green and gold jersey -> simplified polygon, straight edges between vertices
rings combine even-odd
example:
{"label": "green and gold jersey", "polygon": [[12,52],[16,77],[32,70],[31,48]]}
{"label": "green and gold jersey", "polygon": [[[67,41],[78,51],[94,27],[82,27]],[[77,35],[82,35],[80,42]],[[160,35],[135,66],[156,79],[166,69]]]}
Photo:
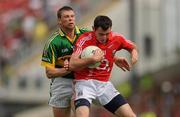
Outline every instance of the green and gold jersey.
{"label": "green and gold jersey", "polygon": [[[75,35],[74,39],[71,39],[61,30],[60,29],[54,32],[52,36],[50,37],[45,45],[42,56],[42,61],[41,65],[46,67],[57,68],[62,68],[65,59],[69,59],[73,51],[73,46],[80,35],[85,32],[87,32],[90,30],[84,29],[85,28],[80,29],[77,27],[75,27]],[[73,78],[73,73],[68,74],[68,75],[62,77],[69,78]]]}

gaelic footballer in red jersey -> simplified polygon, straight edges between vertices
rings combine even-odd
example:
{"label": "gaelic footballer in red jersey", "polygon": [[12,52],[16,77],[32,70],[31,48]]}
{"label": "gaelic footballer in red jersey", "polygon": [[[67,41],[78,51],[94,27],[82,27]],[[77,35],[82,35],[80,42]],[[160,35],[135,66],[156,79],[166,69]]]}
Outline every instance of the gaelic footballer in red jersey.
{"label": "gaelic footballer in red jersey", "polygon": [[123,49],[129,50],[129,51],[133,49],[134,48],[134,44],[128,40],[126,39],[121,35],[117,33],[115,33],[111,31],[108,35],[107,42],[103,43],[96,39],[94,30],[93,32],[88,32],[81,35],[76,44],[75,53],[79,55],[81,54],[82,50],[88,46],[92,45],[97,46],[104,52],[104,56],[101,62],[100,66],[94,69],[92,69],[86,68],[79,71],[75,72],[76,79],[96,79],[102,81],[108,81],[110,76],[111,71],[113,66],[115,52],[120,50]]}
{"label": "gaelic footballer in red jersey", "polygon": [[[111,71],[112,71],[113,63],[114,61],[118,67],[121,67],[121,58],[114,56],[117,51],[124,49],[128,51],[131,55],[131,65],[135,64],[138,58],[138,53],[135,44],[126,39],[121,35],[117,33],[111,31],[112,23],[111,19],[106,16],[97,16],[94,21],[94,26],[92,32],[87,32],[81,35],[75,45],[75,49],[71,57],[70,62],[70,69],[75,71],[75,101],[76,113],[76,117],[89,117],[89,108],[91,103],[93,99],[98,99],[101,105],[102,105],[109,111],[113,113],[117,116],[130,117],[136,117],[136,116],[127,102],[119,92],[117,91],[109,80]],[[97,46],[103,51],[96,50],[93,56],[87,58],[81,59],[80,56],[83,49],[91,45]],[[100,66],[92,69],[87,67],[91,64],[97,63],[95,62],[101,62]]]}

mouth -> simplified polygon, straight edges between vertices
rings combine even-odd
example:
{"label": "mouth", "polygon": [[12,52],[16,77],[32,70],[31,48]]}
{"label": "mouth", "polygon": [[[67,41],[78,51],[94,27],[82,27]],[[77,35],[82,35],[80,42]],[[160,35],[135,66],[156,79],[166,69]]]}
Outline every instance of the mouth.
{"label": "mouth", "polygon": [[69,23],[69,25],[74,25],[74,23]]}
{"label": "mouth", "polygon": [[98,41],[101,43],[104,44],[108,41],[106,39],[102,39]]}

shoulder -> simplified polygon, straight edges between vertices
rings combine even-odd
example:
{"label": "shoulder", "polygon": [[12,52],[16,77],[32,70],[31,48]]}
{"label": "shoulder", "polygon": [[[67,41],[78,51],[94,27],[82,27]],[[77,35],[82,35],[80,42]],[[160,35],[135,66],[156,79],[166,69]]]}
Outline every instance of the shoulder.
{"label": "shoulder", "polygon": [[87,40],[92,39],[92,32],[84,32],[84,33],[80,35],[79,39],[83,40]]}
{"label": "shoulder", "polygon": [[81,35],[80,36],[77,42],[79,46],[80,45],[81,45],[85,43],[86,42],[88,42],[92,40],[93,38],[93,33],[91,32],[86,32]]}
{"label": "shoulder", "polygon": [[87,28],[80,28],[80,30],[79,28],[80,32],[85,33],[83,32],[87,32],[91,31]]}
{"label": "shoulder", "polygon": [[124,35],[121,34],[116,32],[112,32],[112,36],[113,40],[115,40],[119,42],[120,43],[125,43],[123,42],[128,43],[133,43],[131,41],[127,39]]}
{"label": "shoulder", "polygon": [[113,38],[119,42],[119,43],[127,45],[126,44],[130,45],[128,44],[133,45],[135,44],[130,40],[126,38],[126,37],[121,34],[114,32],[113,31],[112,36],[115,37]]}
{"label": "shoulder", "polygon": [[126,39],[125,36],[124,36],[121,34],[116,32],[112,32],[112,36],[113,38]]}
{"label": "shoulder", "polygon": [[55,45],[60,42],[59,41],[60,39],[58,38],[62,38],[61,37],[58,32],[59,31],[54,31],[48,38],[46,42],[45,46],[48,47],[51,45]]}
{"label": "shoulder", "polygon": [[89,32],[90,30],[86,28],[80,28],[77,26],[75,26],[75,30],[76,34],[78,34],[79,35],[84,33],[85,32]]}

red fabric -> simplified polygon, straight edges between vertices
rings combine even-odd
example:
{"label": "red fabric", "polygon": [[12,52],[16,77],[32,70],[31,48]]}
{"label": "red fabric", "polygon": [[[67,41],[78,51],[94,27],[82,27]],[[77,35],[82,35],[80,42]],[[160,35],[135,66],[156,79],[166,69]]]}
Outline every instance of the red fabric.
{"label": "red fabric", "polygon": [[113,59],[115,52],[122,49],[126,49],[128,50],[133,48],[133,44],[129,41],[124,38],[123,36],[113,32],[111,32],[107,43],[104,45],[100,43],[96,40],[94,32],[88,32],[81,35],[76,43],[75,48],[75,52],[79,53],[80,52],[86,47],[92,45],[98,46],[100,48],[104,51],[105,55],[105,59],[102,61],[100,66],[96,68],[93,69],[87,68],[80,71],[76,71],[75,74],[75,79],[79,80],[82,79],[94,79],[102,81],[108,81],[110,76],[110,73],[112,69],[113,65]]}

